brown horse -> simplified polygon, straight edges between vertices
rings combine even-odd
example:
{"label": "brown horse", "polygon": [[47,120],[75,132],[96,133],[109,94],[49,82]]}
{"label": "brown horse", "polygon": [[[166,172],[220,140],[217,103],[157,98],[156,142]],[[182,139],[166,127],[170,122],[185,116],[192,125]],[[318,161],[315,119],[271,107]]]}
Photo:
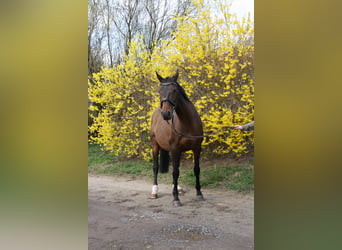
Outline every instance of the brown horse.
{"label": "brown horse", "polygon": [[[150,133],[150,137],[152,146],[153,160],[154,184],[152,188],[152,198],[157,198],[158,186],[157,182],[158,168],[162,174],[168,172],[169,164],[169,152],[171,152],[173,167],[173,193],[174,199],[173,203],[176,207],[181,205],[178,195],[178,184],[180,157],[182,152],[192,150],[194,155],[194,173],[196,177],[196,182],[197,200],[204,200],[203,196],[200,190],[200,183],[199,179],[200,171],[199,163],[201,150],[201,144],[203,140],[203,133],[202,122],[193,104],[187,96],[184,90],[177,82],[179,74],[178,69],[175,76],[163,78],[157,72],[156,75],[160,82],[160,106],[154,112],[152,116],[152,121]],[[160,167],[157,159],[160,151]]]}

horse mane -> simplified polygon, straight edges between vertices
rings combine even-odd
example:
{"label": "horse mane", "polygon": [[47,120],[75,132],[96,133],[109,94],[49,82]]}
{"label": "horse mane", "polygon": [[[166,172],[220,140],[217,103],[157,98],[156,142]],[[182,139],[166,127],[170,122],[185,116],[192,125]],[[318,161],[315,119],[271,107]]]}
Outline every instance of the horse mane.
{"label": "horse mane", "polygon": [[191,102],[186,93],[183,87],[177,82],[176,81],[177,86],[179,90],[179,91],[185,100],[185,101],[190,102]]}

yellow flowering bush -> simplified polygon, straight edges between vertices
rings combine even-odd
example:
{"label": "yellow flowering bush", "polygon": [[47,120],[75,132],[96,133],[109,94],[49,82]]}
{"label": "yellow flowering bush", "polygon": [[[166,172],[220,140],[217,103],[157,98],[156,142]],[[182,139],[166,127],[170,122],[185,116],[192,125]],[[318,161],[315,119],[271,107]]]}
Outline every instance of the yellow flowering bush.
{"label": "yellow flowering bush", "polygon": [[151,149],[149,137],[152,112],[159,106],[158,81],[155,74],[156,70],[163,77],[173,75],[178,68],[180,72],[179,83],[184,88],[190,99],[196,107],[203,122],[205,135],[213,133],[203,141],[203,154],[232,154],[239,157],[249,152],[254,144],[253,131],[243,132],[228,128],[234,125],[250,122],[254,116],[254,24],[249,18],[240,21],[233,15],[229,14],[229,6],[217,2],[221,14],[215,16],[199,1],[194,1],[199,14],[192,18],[177,17],[178,28],[171,39],[165,41],[150,54],[142,45],[142,37],[132,42],[129,53],[125,58],[123,63],[112,68],[103,68],[99,73],[93,74],[93,83],[88,82],[89,98],[93,104],[89,108],[93,117],[93,122],[89,128],[91,141],[103,145],[106,149],[129,158],[134,157],[145,159],[151,159]]}

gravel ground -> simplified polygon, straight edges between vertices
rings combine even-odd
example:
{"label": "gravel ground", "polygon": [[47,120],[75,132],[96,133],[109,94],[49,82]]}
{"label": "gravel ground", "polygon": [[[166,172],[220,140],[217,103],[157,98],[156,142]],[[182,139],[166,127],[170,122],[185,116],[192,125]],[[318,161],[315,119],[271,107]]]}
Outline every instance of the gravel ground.
{"label": "gravel ground", "polygon": [[129,250],[142,249],[174,250],[179,249],[207,250],[212,249],[239,250],[254,249],[254,193],[242,194],[234,191],[202,189],[205,201],[195,201],[195,188],[186,188],[184,194],[179,197],[183,205],[175,208],[172,204],[172,185],[159,184],[159,199],[149,199],[153,184],[142,180],[136,180],[125,177],[118,177],[99,175],[88,175],[88,249],[125,249]]}

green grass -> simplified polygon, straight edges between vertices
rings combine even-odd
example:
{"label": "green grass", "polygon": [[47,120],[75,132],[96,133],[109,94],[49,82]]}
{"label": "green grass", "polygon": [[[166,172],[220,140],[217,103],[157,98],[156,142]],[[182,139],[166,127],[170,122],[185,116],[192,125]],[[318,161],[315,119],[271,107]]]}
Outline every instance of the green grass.
{"label": "green grass", "polygon": [[117,160],[116,156],[112,153],[106,152],[101,150],[101,146],[93,144],[88,144],[88,172],[95,172],[100,169],[107,165],[117,161]]}
{"label": "green grass", "polygon": [[88,172],[99,174],[123,174],[136,175],[147,176],[151,170],[151,163],[144,161],[119,161],[117,156],[110,152],[103,151],[99,145],[89,144],[88,147]]}
{"label": "green grass", "polygon": [[[206,169],[201,169],[200,179],[201,181],[201,186],[205,187],[205,186],[213,188],[219,188],[226,187],[230,189],[241,191],[248,191],[254,189],[254,166],[224,166],[226,165],[219,166],[213,165],[215,166],[204,168]],[[187,185],[195,185],[195,177],[193,171],[189,171],[185,174],[183,182]]]}
{"label": "green grass", "polygon": [[[201,166],[200,182],[202,187],[228,189],[236,190],[242,192],[254,190],[254,167],[252,162],[250,159],[238,164],[228,164],[224,161],[211,165],[211,162],[206,162],[205,167]],[[132,177],[143,178],[152,182],[153,179],[152,162],[138,160],[124,161],[120,161],[113,153],[102,151],[99,145],[89,144],[88,149],[88,172],[99,174],[129,175]],[[191,186],[195,186],[195,178],[192,165],[186,164],[185,165],[181,162],[179,183],[182,185]],[[172,184],[172,166],[170,166],[170,172],[165,174],[159,174],[158,179],[159,183]]]}

